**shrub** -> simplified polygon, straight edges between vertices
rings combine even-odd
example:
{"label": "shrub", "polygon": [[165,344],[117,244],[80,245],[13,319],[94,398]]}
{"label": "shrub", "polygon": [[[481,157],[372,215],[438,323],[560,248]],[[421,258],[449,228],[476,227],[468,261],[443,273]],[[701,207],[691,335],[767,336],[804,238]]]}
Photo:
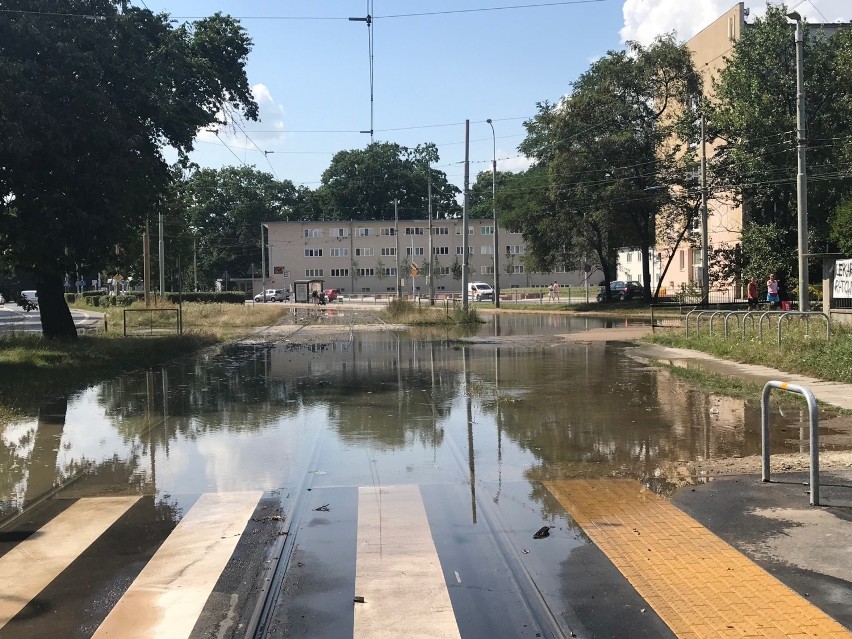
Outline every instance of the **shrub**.
{"label": "shrub", "polygon": [[183,302],[218,303],[243,304],[248,298],[248,294],[242,291],[229,291],[225,292],[185,292],[181,294],[174,292],[169,292],[165,294],[165,299],[174,304],[178,304],[181,298]]}
{"label": "shrub", "polygon": [[76,294],[74,293],[66,293],[64,294],[66,303],[71,304],[72,304],[77,301],[76,300]]}
{"label": "shrub", "polygon": [[405,299],[397,298],[389,302],[386,308],[386,312],[389,317],[395,319],[411,314],[415,312],[415,305],[410,301]]}

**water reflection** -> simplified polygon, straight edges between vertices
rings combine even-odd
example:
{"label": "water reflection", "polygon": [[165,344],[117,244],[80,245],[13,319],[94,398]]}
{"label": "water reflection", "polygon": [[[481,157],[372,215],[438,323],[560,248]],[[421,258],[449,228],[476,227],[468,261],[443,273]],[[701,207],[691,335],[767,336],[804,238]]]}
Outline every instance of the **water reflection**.
{"label": "water reflection", "polygon": [[[320,471],[338,485],[463,481],[470,485],[471,518],[477,522],[477,487],[493,482],[492,500],[499,502],[504,481],[530,480],[533,497],[545,501],[539,480],[592,475],[654,476],[666,463],[758,454],[760,445],[759,403],[711,396],[692,390],[665,370],[654,369],[625,356],[623,345],[564,343],[557,338],[505,344],[494,337],[552,335],[594,326],[594,320],[549,316],[497,317],[481,327],[472,342],[459,341],[460,334],[445,330],[352,332],[344,323],[299,341],[234,345],[165,368],[129,375],[45,404],[37,419],[6,426],[0,438],[0,517],[6,517],[60,486],[74,495],[129,493],[165,496],[207,491],[292,489],[307,471]],[[799,411],[772,419],[788,435],[772,442],[776,451],[798,452],[808,436]]]}

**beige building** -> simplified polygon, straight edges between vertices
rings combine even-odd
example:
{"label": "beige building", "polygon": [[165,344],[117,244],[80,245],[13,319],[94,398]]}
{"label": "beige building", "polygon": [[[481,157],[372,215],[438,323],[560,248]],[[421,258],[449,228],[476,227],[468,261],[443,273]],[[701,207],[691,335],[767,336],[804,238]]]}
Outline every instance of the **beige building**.
{"label": "beige building", "polygon": [[[428,294],[429,240],[434,258],[434,286],[436,295],[461,292],[461,265],[463,261],[462,219],[434,220],[431,225],[424,219],[333,222],[306,221],[266,222],[268,259],[266,285],[271,288],[290,288],[295,280],[323,280],[325,288],[337,288],[349,294],[395,294],[399,272],[402,293]],[[555,280],[562,286],[582,284],[582,272],[529,273],[523,261],[525,248],[522,235],[499,228],[499,284],[501,289],[548,285]],[[468,223],[469,281],[483,281],[494,285],[493,221],[476,219]],[[412,278],[412,262],[419,273]],[[263,284],[258,280],[255,285],[258,292]]]}

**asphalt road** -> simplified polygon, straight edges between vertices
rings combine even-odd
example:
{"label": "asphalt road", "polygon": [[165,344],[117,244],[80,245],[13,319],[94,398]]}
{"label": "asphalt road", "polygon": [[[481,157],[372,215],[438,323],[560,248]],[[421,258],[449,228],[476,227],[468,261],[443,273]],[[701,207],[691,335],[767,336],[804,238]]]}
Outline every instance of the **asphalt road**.
{"label": "asphalt road", "polygon": [[[0,334],[16,332],[41,332],[40,312],[36,310],[28,312],[13,302],[0,305]],[[78,332],[103,329],[103,314],[72,309],[71,314]]]}

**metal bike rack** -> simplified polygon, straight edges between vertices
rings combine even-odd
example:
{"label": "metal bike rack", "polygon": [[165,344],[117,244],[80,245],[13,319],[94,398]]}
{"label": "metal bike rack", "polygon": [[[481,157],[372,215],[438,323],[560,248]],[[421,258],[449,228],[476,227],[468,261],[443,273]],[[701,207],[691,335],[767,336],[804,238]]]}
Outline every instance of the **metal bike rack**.
{"label": "metal bike rack", "polygon": [[812,392],[808,388],[795,384],[777,381],[768,381],[762,390],[761,400],[762,448],[762,482],[770,482],[770,442],[768,400],[771,389],[776,388],[803,395],[807,401],[809,413],[810,433],[810,505],[819,506],[819,439],[818,412],[816,400]]}
{"label": "metal bike rack", "polygon": [[809,332],[809,321],[811,316],[819,316],[826,320],[826,340],[830,340],[830,322],[829,318],[825,313],[808,311],[809,312],[790,311],[786,311],[778,318],[777,340],[779,349],[781,346],[782,323],[785,318],[792,317],[804,317],[807,329]]}

